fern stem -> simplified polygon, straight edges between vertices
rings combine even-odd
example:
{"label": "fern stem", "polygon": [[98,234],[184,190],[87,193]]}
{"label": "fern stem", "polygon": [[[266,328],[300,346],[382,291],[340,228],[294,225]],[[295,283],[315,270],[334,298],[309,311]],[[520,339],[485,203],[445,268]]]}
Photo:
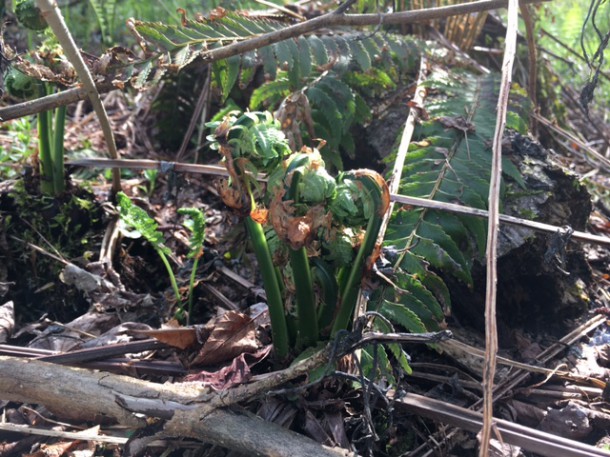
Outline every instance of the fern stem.
{"label": "fern stem", "polygon": [[193,297],[194,287],[197,269],[199,261],[198,257],[194,259],[191,273],[189,282],[188,299],[188,312],[186,324],[190,325],[193,303],[194,298]]}
{"label": "fern stem", "polygon": [[304,348],[313,345],[318,341],[318,325],[310,265],[305,248],[303,247],[297,250],[291,250],[290,255],[290,259],[296,291],[296,297],[298,320],[298,333],[299,331],[298,344]]}
{"label": "fern stem", "polygon": [[359,250],[344,287],[341,289],[339,310],[335,319],[331,333],[331,336],[335,336],[338,331],[346,329],[356,305],[359,288],[364,272],[364,261],[371,252],[377,237],[376,232],[373,236],[374,225],[380,226],[380,221],[378,218],[374,217],[369,220],[366,231],[366,235],[362,245]]}
{"label": "fern stem", "polygon": [[325,329],[330,326],[336,309],[338,290],[337,280],[333,274],[329,266],[319,259],[314,259],[314,268],[312,272],[317,281],[318,285],[322,291],[322,299],[317,312],[318,326],[321,333]]}
{"label": "fern stem", "polygon": [[277,359],[282,360],[286,358],[289,352],[288,335],[283,303],[278,279],[262,226],[249,216],[245,218],[245,224],[251,240],[260,267],[267,298],[271,322],[273,342]]}
{"label": "fern stem", "polygon": [[357,302],[360,286],[365,270],[365,261],[374,251],[380,229],[383,221],[383,217],[389,206],[389,191],[385,182],[380,176],[367,170],[352,172],[353,179],[360,182],[363,187],[362,193],[364,198],[369,198],[374,209],[368,222],[364,239],[346,281],[345,285],[340,290],[340,303],[338,312],[330,336],[335,336],[339,331],[347,328]]}
{"label": "fern stem", "polygon": [[168,273],[173,291],[180,308],[182,308],[181,301],[181,296],[173,270],[164,252],[160,248],[154,247],[160,257],[165,266]]}
{"label": "fern stem", "polygon": [[[50,116],[50,111],[43,111],[38,114],[37,122],[38,126],[39,156],[40,184],[40,189],[43,194],[48,195],[54,195],[53,162],[51,152],[51,144],[49,124]],[[40,90],[41,96],[46,95],[46,89],[44,84],[42,84]]]}
{"label": "fern stem", "polygon": [[65,188],[64,171],[64,137],[66,113],[67,106],[60,106],[55,111],[55,121],[54,128],[52,132],[54,143],[52,151],[53,178],[54,192],[56,196],[64,192]]}
{"label": "fern stem", "polygon": [[[311,270],[305,246],[296,249],[290,248],[290,260],[294,283],[296,291],[296,300],[298,320],[298,335],[297,344],[304,348],[313,345],[317,342],[319,336],[316,309]],[[286,171],[287,176],[291,173],[291,183],[285,198],[293,201],[293,205],[299,202],[299,194],[298,190],[303,174],[298,168],[309,160],[305,155],[301,160],[297,159],[293,160]]]}

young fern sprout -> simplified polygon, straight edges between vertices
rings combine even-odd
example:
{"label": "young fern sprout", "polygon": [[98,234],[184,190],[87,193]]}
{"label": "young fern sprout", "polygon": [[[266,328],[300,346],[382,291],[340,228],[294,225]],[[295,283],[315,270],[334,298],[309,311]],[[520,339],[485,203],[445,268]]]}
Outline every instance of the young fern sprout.
{"label": "young fern sprout", "polygon": [[[55,169],[53,162],[52,146],[54,142],[52,140],[52,117],[50,111],[43,111],[38,114],[37,121],[38,129],[39,159],[40,163],[39,167],[40,173],[40,191],[46,195],[55,195],[55,181],[53,178],[53,173]],[[47,95],[45,86],[41,83],[40,88],[40,96],[43,97]]]}
{"label": "young fern sprout", "polygon": [[[323,336],[334,336],[338,331],[348,328],[355,308],[363,278],[374,263],[378,251],[377,240],[383,217],[389,206],[389,191],[383,178],[372,170],[358,170],[345,173],[335,180],[328,172],[318,150],[305,147],[299,152],[292,154],[278,124],[269,113],[231,114],[221,122],[210,124],[216,131],[209,139],[224,158],[231,180],[222,190],[223,200],[242,214],[260,266],[269,305],[275,350],[280,361],[287,355],[291,344],[298,351],[316,345]],[[255,175],[262,172],[268,176],[266,194],[261,197]],[[261,222],[271,224],[270,238],[273,242],[273,256]],[[268,202],[268,211],[256,209],[256,198]],[[296,318],[292,315],[291,306],[294,301]],[[274,268],[273,257],[279,262],[278,269]]]}
{"label": "young fern sprout", "polygon": [[377,240],[384,215],[388,210],[390,203],[390,196],[388,187],[384,179],[377,173],[371,170],[364,169],[351,171],[343,174],[340,178],[343,185],[339,186],[337,198],[331,206],[331,210],[336,217],[344,219],[348,225],[358,224],[366,221],[366,230],[355,260],[349,272],[341,278],[339,294],[339,308],[332,329],[331,336],[336,335],[338,331],[347,329],[357,303],[358,295],[362,280],[367,271],[373,266],[377,256]]}
{"label": "young fern sprout", "polygon": [[205,217],[201,210],[193,208],[180,208],[177,213],[188,217],[184,224],[191,232],[191,236],[189,242],[189,252],[186,257],[193,260],[192,268],[189,282],[188,303],[188,311],[186,323],[189,326],[192,313],[193,301],[193,295],[196,273],[199,260],[203,254],[203,247],[205,239],[205,226],[206,222]]}
{"label": "young fern sprout", "polygon": [[[174,273],[167,257],[171,252],[168,247],[164,245],[164,239],[162,234],[158,229],[158,225],[150,215],[143,209],[133,204],[130,198],[122,192],[116,194],[120,212],[120,219],[126,227],[122,231],[123,235],[132,238],[144,237],[151,245],[155,250],[161,259],[168,273],[173,291],[181,310],[181,296]],[[135,230],[130,232],[128,228]]]}
{"label": "young fern sprout", "polygon": [[208,139],[212,142],[212,148],[218,150],[223,157],[231,180],[230,186],[225,184],[221,191],[224,203],[245,217],[245,225],[258,261],[267,297],[272,330],[273,343],[277,360],[283,360],[289,355],[289,338],[279,278],[276,271],[262,225],[252,218],[252,212],[256,211],[255,200],[252,189],[258,187],[255,178],[258,171],[270,173],[291,153],[290,147],[277,122],[269,112],[250,112],[238,116],[234,113],[229,113],[222,122],[211,123],[207,125],[215,131]]}
{"label": "young fern sprout", "polygon": [[[64,137],[66,113],[66,106],[62,106],[55,109],[53,114],[53,110],[45,111],[38,114],[39,147],[40,167],[41,191],[43,194],[57,196],[64,192],[65,188],[64,169]],[[41,97],[49,94],[53,90],[49,84],[40,82],[40,93]]]}
{"label": "young fern sprout", "polygon": [[312,274],[307,249],[317,234],[319,227],[325,223],[323,208],[327,200],[334,196],[335,181],[326,171],[322,160],[318,151],[305,149],[301,152],[293,155],[286,168],[281,187],[271,191],[276,194],[270,209],[271,221],[278,237],[288,244],[293,283],[296,291],[296,304],[298,324],[298,333],[297,346],[302,349],[316,344],[320,339],[317,311]]}
{"label": "young fern sprout", "polygon": [[[54,109],[38,113],[38,124],[40,171],[40,189],[43,194],[57,197],[65,191],[64,166],[64,136],[66,112],[66,105]],[[6,76],[5,81],[9,93],[20,98],[29,98],[36,95],[43,97],[49,95],[53,90],[53,85],[24,74],[13,67]],[[48,27],[45,17],[37,6],[35,0],[18,0],[15,4],[15,13],[19,22],[26,28],[37,32],[41,32]],[[59,60],[62,53],[55,49],[51,48],[50,56]]]}

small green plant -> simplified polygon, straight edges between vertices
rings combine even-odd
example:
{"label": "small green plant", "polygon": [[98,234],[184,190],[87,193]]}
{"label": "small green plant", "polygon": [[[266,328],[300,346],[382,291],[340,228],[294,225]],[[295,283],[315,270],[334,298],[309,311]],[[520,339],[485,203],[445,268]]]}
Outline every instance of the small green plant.
{"label": "small green plant", "polygon": [[34,142],[33,127],[29,118],[25,117],[10,122],[2,123],[2,131],[9,139],[4,146],[0,145],[0,164],[7,164],[6,169],[3,169],[0,175],[1,178],[11,178],[16,177],[19,173],[18,169],[13,167],[14,164],[21,163],[26,163],[35,151]]}
{"label": "small green plant", "polygon": [[[150,215],[143,209],[133,204],[130,198],[122,192],[118,192],[117,197],[120,213],[120,219],[124,226],[122,230],[123,235],[132,238],[138,238],[143,237],[156,251],[166,268],[178,307],[175,317],[181,322],[185,322],[184,310],[182,298],[175,275],[168,258],[171,253],[170,249],[165,245],[163,235],[158,229],[158,225]],[[194,260],[190,277],[188,297],[189,308],[189,316],[192,312],[193,292],[198,261],[202,254],[205,235],[205,218],[199,209],[187,208],[178,210],[179,214],[190,217],[186,224],[192,233],[190,240],[189,252],[188,257]],[[189,322],[189,317],[185,319]]]}
{"label": "small green plant", "polygon": [[[64,173],[64,131],[66,112],[66,107],[62,106],[56,109],[39,113],[38,120],[40,183],[40,189],[43,194],[57,196],[64,192],[65,188]],[[5,77],[5,82],[9,94],[18,98],[28,99],[38,96],[42,97],[48,95],[52,90],[52,86],[23,73],[15,68],[11,68]],[[26,28],[39,33],[49,26],[36,5],[36,0],[18,0],[15,6],[15,13],[20,23]]]}
{"label": "small green plant", "polygon": [[256,217],[256,200],[253,190],[258,187],[255,175],[259,169],[268,169],[278,166],[291,152],[288,142],[279,128],[279,124],[270,113],[247,113],[237,118],[233,112],[221,122],[209,124],[214,130],[214,135],[209,138],[213,142],[212,148],[217,149],[224,158],[227,169],[231,177],[231,186],[227,185],[222,188],[223,202],[245,217],[245,225],[258,261],[267,297],[272,330],[273,342],[277,358],[283,360],[289,355],[289,337],[282,296],[280,276],[276,271],[263,227]]}
{"label": "small green plant", "polygon": [[[281,360],[292,350],[301,351],[349,328],[363,280],[375,261],[378,235],[382,219],[389,206],[389,191],[382,177],[372,170],[356,170],[342,173],[335,178],[330,175],[318,150],[305,147],[293,154],[279,124],[269,112],[231,113],[222,120],[210,124],[215,133],[209,138],[223,157],[231,178],[221,194],[225,203],[243,215],[259,262],[268,298],[276,356]],[[266,191],[255,180],[259,172],[269,176]]]}
{"label": "small green plant", "polygon": [[144,171],[143,174],[147,181],[145,186],[142,186],[144,189],[148,197],[150,198],[156,189],[157,181],[159,174],[159,169],[150,169]]}
{"label": "small green plant", "polygon": [[[39,168],[40,172],[40,189],[43,194],[56,197],[65,191],[64,166],[64,137],[66,113],[66,106],[61,106],[55,109],[38,113]],[[44,82],[32,76],[36,71],[36,64],[33,56],[28,56],[23,59],[17,59],[19,68],[12,66],[4,76],[4,82],[8,93],[14,97],[27,100],[37,97],[43,97],[53,92],[55,85],[49,82]],[[38,32],[46,28],[47,24],[36,5],[35,0],[21,0],[16,5],[16,14],[21,24],[28,29]],[[49,62],[50,67],[59,66],[56,64],[64,59],[61,50],[51,40],[47,40],[40,46],[36,58]],[[29,69],[34,69],[28,74]]]}
{"label": "small green plant", "polygon": [[189,242],[189,252],[186,256],[193,261],[193,263],[189,282],[188,303],[187,325],[189,325],[192,314],[193,300],[193,293],[197,268],[199,260],[203,254],[203,247],[205,239],[205,225],[206,223],[204,214],[200,210],[193,208],[182,208],[178,210],[178,214],[188,217],[184,224],[191,232],[191,236]]}

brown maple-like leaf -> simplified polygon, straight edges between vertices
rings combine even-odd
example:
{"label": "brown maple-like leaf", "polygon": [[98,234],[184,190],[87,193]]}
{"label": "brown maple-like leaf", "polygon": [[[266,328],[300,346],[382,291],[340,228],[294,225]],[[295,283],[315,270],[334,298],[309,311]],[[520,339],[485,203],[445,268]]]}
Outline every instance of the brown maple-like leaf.
{"label": "brown maple-like leaf", "polygon": [[202,334],[209,334],[200,351],[190,364],[191,367],[196,366],[202,366],[215,365],[230,360],[243,353],[253,353],[261,346],[256,338],[256,326],[252,318],[242,313],[235,311],[229,311],[218,318],[206,324],[202,330]]}

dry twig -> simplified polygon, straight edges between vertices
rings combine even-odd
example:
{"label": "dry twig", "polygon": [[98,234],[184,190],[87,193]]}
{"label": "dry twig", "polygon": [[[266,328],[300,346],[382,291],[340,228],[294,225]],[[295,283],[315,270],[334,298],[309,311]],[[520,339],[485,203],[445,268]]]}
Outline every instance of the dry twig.
{"label": "dry twig", "polygon": [[518,23],[518,12],[519,4],[518,0],[509,0],[508,15],[508,24],[505,42],[505,50],[497,109],[496,125],[493,141],[493,152],[489,198],[488,236],[486,254],[485,337],[486,350],[485,357],[485,367],[483,375],[484,396],[483,419],[483,427],[481,432],[479,457],[489,457],[489,444],[493,423],[493,383],[496,367],[496,357],[498,348],[496,320],[497,270],[497,257],[499,226],[500,202],[500,189],[502,177],[502,140],[504,133],[514,57],[516,50]]}

